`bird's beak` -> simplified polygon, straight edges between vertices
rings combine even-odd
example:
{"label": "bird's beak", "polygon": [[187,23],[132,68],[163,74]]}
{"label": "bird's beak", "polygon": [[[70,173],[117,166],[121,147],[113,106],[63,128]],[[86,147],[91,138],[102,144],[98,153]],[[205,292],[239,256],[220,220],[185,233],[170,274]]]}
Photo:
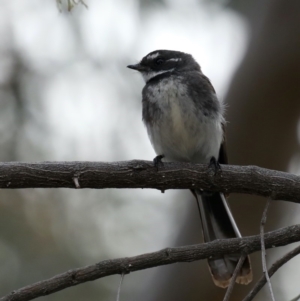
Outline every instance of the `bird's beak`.
{"label": "bird's beak", "polygon": [[143,71],[145,71],[145,67],[143,66],[139,63],[138,64],[130,65],[127,66],[127,68],[128,68],[142,72]]}

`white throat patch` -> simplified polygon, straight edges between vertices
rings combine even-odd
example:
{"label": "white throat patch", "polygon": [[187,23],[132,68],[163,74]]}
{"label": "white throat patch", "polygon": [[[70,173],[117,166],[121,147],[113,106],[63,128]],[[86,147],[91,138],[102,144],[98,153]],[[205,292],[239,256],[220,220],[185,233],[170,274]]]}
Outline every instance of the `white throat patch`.
{"label": "white throat patch", "polygon": [[158,75],[168,72],[171,72],[175,69],[168,69],[170,70],[155,71],[145,72],[141,72],[143,78],[146,83],[151,79]]}

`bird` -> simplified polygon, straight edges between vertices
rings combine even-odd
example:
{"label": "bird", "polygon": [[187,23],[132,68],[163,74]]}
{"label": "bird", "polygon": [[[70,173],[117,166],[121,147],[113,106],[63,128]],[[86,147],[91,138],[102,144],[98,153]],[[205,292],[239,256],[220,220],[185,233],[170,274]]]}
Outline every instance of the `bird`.
{"label": "bird", "polygon": [[[210,80],[202,72],[201,68],[192,55],[184,52],[171,50],[155,50],[144,56],[139,63],[128,65],[128,68],[138,71],[146,82],[142,92],[142,118],[147,130],[148,135],[157,156],[153,159],[155,166],[168,162],[187,162],[199,164],[206,164],[218,171],[220,164],[228,164],[225,130],[224,105],[218,98]],[[192,192],[196,199],[201,221],[204,241],[209,242],[219,239],[241,237],[240,233],[226,199],[223,193],[207,191],[193,188]],[[226,288],[230,283],[233,274],[241,256],[240,254],[231,254],[220,257],[213,257],[208,259],[208,265],[214,284],[219,287]],[[236,283],[247,284],[252,281],[252,272],[250,258],[247,256],[236,278]]]}

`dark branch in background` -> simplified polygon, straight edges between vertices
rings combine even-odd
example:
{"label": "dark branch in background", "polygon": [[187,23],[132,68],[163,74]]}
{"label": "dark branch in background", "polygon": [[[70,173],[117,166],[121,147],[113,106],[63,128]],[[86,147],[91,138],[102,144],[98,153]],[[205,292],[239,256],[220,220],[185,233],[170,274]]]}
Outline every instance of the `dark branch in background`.
{"label": "dark branch in background", "polygon": [[[239,253],[243,255],[249,254],[261,250],[260,235],[231,239],[217,240],[209,243],[180,247],[163,249],[157,252],[150,253],[137,256],[103,261],[93,265],[68,271],[47,280],[41,281],[14,291],[0,299],[0,301],[24,301],[31,300],[38,297],[48,295],[66,288],[114,274],[125,274],[136,271],[159,266],[180,262],[191,262],[197,260],[208,258],[211,256],[221,256],[226,254]],[[296,225],[270,232],[265,234],[265,247],[269,248],[281,246],[300,241],[300,225]]]}
{"label": "dark branch in background", "polygon": [[292,299],[291,301],[298,301],[300,298],[300,293],[299,295]]}
{"label": "dark branch in background", "polygon": [[268,197],[273,200],[284,200],[300,203],[300,177],[292,174],[262,168],[254,166],[242,166],[222,165],[222,170],[215,175],[205,165],[185,163],[165,163],[158,171],[153,166],[153,162],[136,160],[130,161],[108,163],[100,162],[55,162],[29,163],[9,162],[0,164],[0,188],[93,188],[97,189],[110,188],[152,188],[161,190],[199,188],[212,191],[219,191],[227,193],[235,192],[240,193],[253,194]]}

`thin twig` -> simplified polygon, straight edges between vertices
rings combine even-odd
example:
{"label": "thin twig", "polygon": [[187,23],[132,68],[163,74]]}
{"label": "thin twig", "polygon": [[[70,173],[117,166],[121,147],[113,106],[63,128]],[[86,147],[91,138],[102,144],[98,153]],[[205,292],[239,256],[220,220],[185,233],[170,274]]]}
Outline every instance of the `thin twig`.
{"label": "thin twig", "polygon": [[[70,13],[71,12],[75,5],[81,4],[87,8],[88,8],[87,4],[82,0],[77,0],[79,1],[73,0],[67,0],[67,9]],[[56,0],[57,6],[60,11],[62,10],[61,8],[63,5],[62,0]]]}
{"label": "thin twig", "polygon": [[[299,254],[300,254],[300,246],[299,246],[294,249],[286,254],[281,258],[274,263],[268,271],[269,277],[273,276],[276,271],[287,262]],[[251,301],[261,289],[265,284],[267,281],[264,273],[262,276],[252,289],[248,294],[242,301]]]}
{"label": "thin twig", "polygon": [[225,295],[223,301],[229,301],[231,295],[235,284],[236,279],[244,262],[246,258],[246,255],[242,255],[244,256],[241,256],[235,269]]}
{"label": "thin twig", "polygon": [[270,203],[271,200],[269,198],[264,209],[260,225],[261,246],[262,264],[263,270],[263,274],[264,272],[268,284],[271,297],[272,301],[275,301],[275,299],[271,283],[270,278],[268,272],[266,261],[266,253],[264,237],[264,227],[266,223],[267,218],[267,214]]}
{"label": "thin twig", "polygon": [[124,277],[125,274],[123,273],[122,272],[121,277],[118,288],[116,301],[119,301],[120,299],[120,293],[122,284]]}

